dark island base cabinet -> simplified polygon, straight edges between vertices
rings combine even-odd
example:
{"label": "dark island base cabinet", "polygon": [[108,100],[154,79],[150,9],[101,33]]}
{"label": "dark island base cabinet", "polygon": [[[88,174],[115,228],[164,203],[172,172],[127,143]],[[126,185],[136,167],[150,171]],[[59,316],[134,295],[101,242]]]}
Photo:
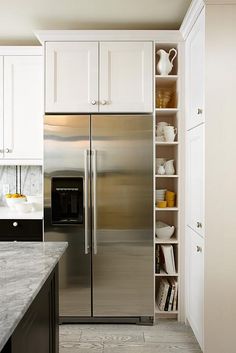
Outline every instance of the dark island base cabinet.
{"label": "dark island base cabinet", "polygon": [[9,220],[0,220],[0,241],[42,241],[43,239],[43,221],[41,220],[31,220],[15,219],[11,220],[7,219]]}
{"label": "dark island base cabinet", "polygon": [[59,353],[59,333],[58,329],[59,325],[58,292],[58,268],[57,266],[33,302],[4,348],[0,353]]}

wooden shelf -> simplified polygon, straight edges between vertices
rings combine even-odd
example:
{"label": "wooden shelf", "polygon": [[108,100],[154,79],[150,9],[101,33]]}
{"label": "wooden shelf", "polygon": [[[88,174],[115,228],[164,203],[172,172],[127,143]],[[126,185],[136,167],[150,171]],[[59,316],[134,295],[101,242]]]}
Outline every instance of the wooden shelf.
{"label": "wooden shelf", "polygon": [[167,174],[163,175],[155,174],[155,177],[158,178],[177,178],[180,176],[178,175],[165,175]]}
{"label": "wooden shelf", "polygon": [[155,141],[155,144],[161,146],[170,146],[177,145],[180,143],[178,141],[170,142],[163,142]]}
{"label": "wooden shelf", "polygon": [[157,78],[162,79],[171,79],[169,80],[174,79],[176,80],[178,77],[178,75],[157,75],[159,74],[155,75],[156,78],[159,79]]}
{"label": "wooden shelf", "polygon": [[177,108],[157,108],[155,109],[156,113],[158,113],[163,116],[173,115],[173,114],[177,113],[179,109]]}
{"label": "wooden shelf", "polygon": [[161,208],[155,207],[155,210],[158,211],[177,211],[180,209],[177,207],[169,207]]}
{"label": "wooden shelf", "polygon": [[156,236],[155,239],[155,244],[178,244],[178,240],[175,238],[171,238],[167,240],[157,238]]}
{"label": "wooden shelf", "polygon": [[164,273],[160,273],[156,274],[155,272],[155,277],[178,277],[178,274],[169,274],[162,272]]}
{"label": "wooden shelf", "polygon": [[178,314],[178,311],[164,311],[158,310],[160,309],[156,306],[155,310],[155,314],[169,315],[173,314],[171,315],[175,314]]}

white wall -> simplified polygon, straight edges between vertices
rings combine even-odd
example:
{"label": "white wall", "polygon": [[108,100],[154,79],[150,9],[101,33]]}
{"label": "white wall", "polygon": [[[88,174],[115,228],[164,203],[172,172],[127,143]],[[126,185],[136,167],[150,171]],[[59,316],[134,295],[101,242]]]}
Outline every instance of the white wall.
{"label": "white wall", "polygon": [[210,5],[206,7],[206,237],[205,280],[205,353],[236,353],[236,347],[236,5]]}

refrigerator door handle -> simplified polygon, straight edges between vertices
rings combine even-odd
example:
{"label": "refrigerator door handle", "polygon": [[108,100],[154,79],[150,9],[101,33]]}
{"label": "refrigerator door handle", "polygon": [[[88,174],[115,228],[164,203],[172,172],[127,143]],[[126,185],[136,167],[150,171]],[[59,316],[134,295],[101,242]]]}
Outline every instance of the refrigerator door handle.
{"label": "refrigerator door handle", "polygon": [[84,197],[85,215],[85,254],[87,254],[89,253],[88,234],[88,150],[84,150]]}
{"label": "refrigerator door handle", "polygon": [[96,197],[97,179],[97,152],[94,148],[92,151],[93,159],[93,249],[95,256],[97,253],[97,208],[96,210],[97,202]]}

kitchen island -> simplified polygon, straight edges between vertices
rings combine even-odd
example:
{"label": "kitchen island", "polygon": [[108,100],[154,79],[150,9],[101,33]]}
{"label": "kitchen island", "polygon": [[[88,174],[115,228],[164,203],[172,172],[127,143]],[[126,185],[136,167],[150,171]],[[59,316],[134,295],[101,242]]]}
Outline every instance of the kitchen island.
{"label": "kitchen island", "polygon": [[0,242],[0,352],[3,353],[58,353],[58,347],[58,262],[66,249],[67,243],[57,242],[49,242],[43,243],[33,242]]}

